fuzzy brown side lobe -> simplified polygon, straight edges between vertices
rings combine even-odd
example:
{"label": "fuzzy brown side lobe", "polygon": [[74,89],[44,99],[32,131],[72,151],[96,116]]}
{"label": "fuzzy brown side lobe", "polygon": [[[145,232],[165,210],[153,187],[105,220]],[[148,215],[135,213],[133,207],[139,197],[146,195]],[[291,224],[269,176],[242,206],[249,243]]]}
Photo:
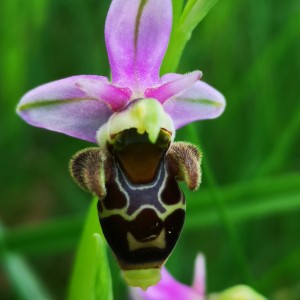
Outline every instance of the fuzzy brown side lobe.
{"label": "fuzzy brown side lobe", "polygon": [[75,182],[83,189],[97,196],[99,199],[103,199],[106,195],[105,181],[105,177],[109,176],[107,171],[108,169],[106,165],[109,163],[109,160],[106,153],[100,148],[87,148],[80,151],[75,154],[70,161],[69,167],[71,175]]}
{"label": "fuzzy brown side lobe", "polygon": [[175,142],[171,144],[169,149],[166,155],[166,157],[170,171],[175,176],[176,180],[185,181],[189,189],[195,190],[199,187],[201,180],[201,171],[200,167],[202,155],[200,151],[199,151],[197,147],[189,143],[183,142]]}

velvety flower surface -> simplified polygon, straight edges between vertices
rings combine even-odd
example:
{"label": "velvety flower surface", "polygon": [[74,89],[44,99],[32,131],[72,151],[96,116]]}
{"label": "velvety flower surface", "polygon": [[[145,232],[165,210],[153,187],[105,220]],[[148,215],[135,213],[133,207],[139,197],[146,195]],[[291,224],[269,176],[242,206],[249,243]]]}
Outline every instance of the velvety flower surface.
{"label": "velvety flower surface", "polygon": [[105,39],[111,70],[112,78],[111,82],[107,77],[92,75],[75,76],[48,83],[34,89],[23,96],[17,108],[18,114],[27,122],[32,125],[63,133],[71,136],[92,142],[96,142],[96,132],[112,115],[125,107],[133,100],[141,98],[148,98],[155,99],[162,105],[164,110],[171,118],[176,129],[196,120],[215,118],[223,112],[225,105],[224,97],[217,90],[200,80],[202,74],[199,70],[184,75],[176,74],[166,74],[160,78],[159,71],[168,44],[172,23],[172,5],[171,0],[113,0],[107,16],[105,28]]}

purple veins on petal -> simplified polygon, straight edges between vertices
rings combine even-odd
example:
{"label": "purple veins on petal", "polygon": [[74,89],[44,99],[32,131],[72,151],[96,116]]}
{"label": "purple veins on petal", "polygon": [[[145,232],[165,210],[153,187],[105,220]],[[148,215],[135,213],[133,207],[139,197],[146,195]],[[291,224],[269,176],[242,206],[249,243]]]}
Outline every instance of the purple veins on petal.
{"label": "purple veins on petal", "polygon": [[105,38],[112,74],[112,78],[113,82],[126,86],[133,87],[146,87],[159,83],[159,70],[168,44],[172,22],[172,4],[170,0],[113,0],[107,16],[105,28]]}
{"label": "purple veins on petal", "polygon": [[108,82],[107,77],[83,75],[81,76],[75,76],[45,84],[34,89],[25,94],[21,100],[17,108],[17,113],[27,122],[31,125],[63,133],[74,137],[93,142],[96,142],[95,135],[100,126],[105,123],[113,112],[110,107],[103,101],[90,98],[85,92],[78,88],[76,82],[81,79],[103,82]]}
{"label": "purple veins on petal", "polygon": [[189,123],[200,120],[208,119],[212,119],[217,117],[222,114],[225,108],[225,99],[223,95],[215,89],[206,83],[201,81],[198,81],[192,85],[192,86],[181,93],[171,98],[163,103],[164,110],[170,115],[174,123],[175,130],[176,129],[180,128]]}

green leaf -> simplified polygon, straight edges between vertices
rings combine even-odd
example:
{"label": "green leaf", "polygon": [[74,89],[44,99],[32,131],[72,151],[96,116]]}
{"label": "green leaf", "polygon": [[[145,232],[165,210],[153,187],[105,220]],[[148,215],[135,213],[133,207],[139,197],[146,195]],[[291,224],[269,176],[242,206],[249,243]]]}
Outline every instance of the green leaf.
{"label": "green leaf", "polygon": [[105,300],[112,300],[112,288],[111,277],[107,259],[104,239],[100,228],[97,211],[97,199],[94,198],[89,211],[84,228],[77,254],[69,289],[68,300],[80,300],[84,299],[89,300],[94,300],[98,299]]}
{"label": "green leaf", "polygon": [[195,28],[203,19],[211,9],[217,2],[219,0],[189,0],[186,5],[182,14],[181,21],[181,27],[183,31],[191,33]]}
{"label": "green leaf", "polygon": [[190,37],[186,37],[184,33],[180,29],[180,22],[183,4],[183,0],[172,0],[173,12],[173,16],[172,29],[169,44],[160,70],[161,74],[163,74],[171,72],[175,72],[177,68],[183,51],[186,43]]}
{"label": "green leaf", "polygon": [[112,285],[110,271],[105,250],[105,242],[103,237],[96,233],[95,232],[94,237],[97,245],[96,246],[97,250],[96,275],[95,273],[94,299],[109,299],[107,300],[113,299],[112,290]]}

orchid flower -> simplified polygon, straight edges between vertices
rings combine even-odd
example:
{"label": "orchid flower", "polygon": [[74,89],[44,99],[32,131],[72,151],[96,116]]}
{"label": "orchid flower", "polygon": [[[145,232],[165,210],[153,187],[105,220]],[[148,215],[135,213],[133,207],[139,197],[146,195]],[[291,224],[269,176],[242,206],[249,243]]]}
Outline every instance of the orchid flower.
{"label": "orchid flower", "polygon": [[112,77],[111,83],[105,76],[87,75],[74,76],[49,83],[36,88],[24,95],[17,108],[17,113],[27,122],[32,125],[65,134],[95,143],[96,139],[96,133],[101,126],[106,123],[113,114],[123,109],[134,99],[149,98],[157,100],[163,107],[164,112],[171,117],[175,130],[195,120],[209,119],[217,117],[223,112],[225,105],[224,97],[217,90],[200,80],[202,73],[198,70],[185,75],[175,74],[166,74],[159,78],[159,71],[169,40],[172,23],[172,5],[171,0],[113,0],[107,16],[105,28],[105,38]]}
{"label": "orchid flower", "polygon": [[223,292],[206,295],[205,290],[205,280],[206,276],[205,267],[205,260],[203,254],[198,254],[196,259],[195,266],[193,283],[191,287],[181,283],[174,279],[167,270],[163,267],[161,281],[155,286],[150,287],[146,292],[138,288],[129,288],[130,296],[132,300],[159,300],[157,299],[170,300],[176,299],[185,300],[260,300],[267,300],[267,299],[248,286],[244,285],[238,285],[225,290]]}
{"label": "orchid flower", "polygon": [[213,88],[200,80],[203,73],[196,71],[183,75],[171,73],[159,76],[160,67],[168,45],[172,24],[172,0],[113,0],[108,13],[105,26],[105,38],[112,77],[111,82],[107,77],[92,75],[74,76],[43,85],[27,93],[21,100],[17,108],[18,114],[29,124],[69,135],[81,139],[98,143],[98,147],[85,149],[77,153],[70,162],[70,170],[73,178],[80,187],[98,197],[98,212],[103,233],[116,257],[128,284],[146,289],[160,280],[160,270],[175,246],[183,226],[185,215],[185,199],[177,181],[185,181],[191,190],[197,189],[201,180],[200,164],[201,160],[201,153],[198,148],[188,143],[174,142],[175,130],[193,121],[214,118],[220,115],[224,110],[225,102],[223,95]]}

